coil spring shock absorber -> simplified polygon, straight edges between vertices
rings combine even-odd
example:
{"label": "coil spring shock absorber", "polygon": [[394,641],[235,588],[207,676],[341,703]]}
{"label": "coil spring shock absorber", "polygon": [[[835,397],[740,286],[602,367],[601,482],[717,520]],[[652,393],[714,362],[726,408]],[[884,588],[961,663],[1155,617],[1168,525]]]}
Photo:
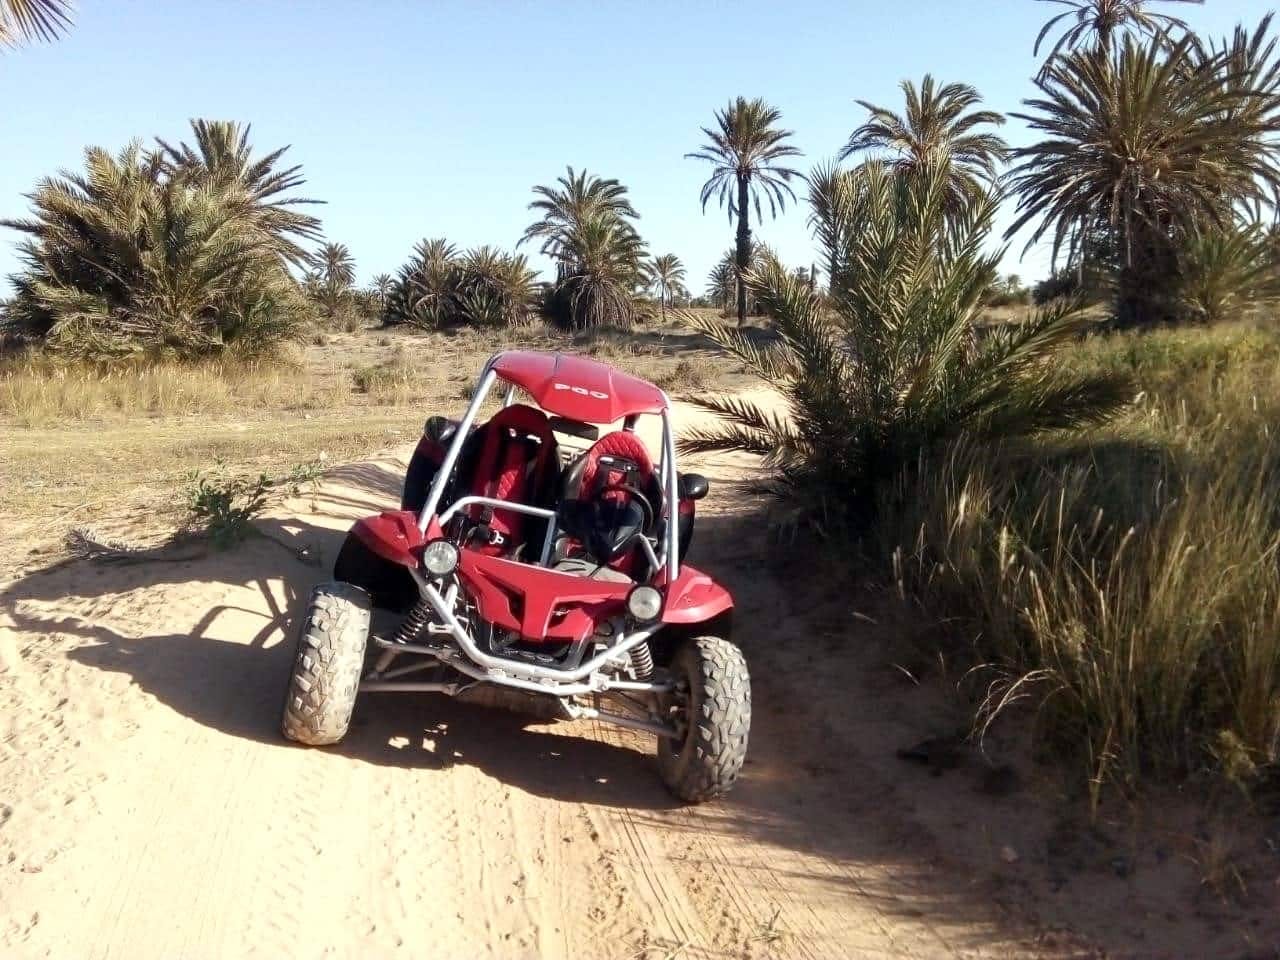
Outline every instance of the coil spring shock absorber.
{"label": "coil spring shock absorber", "polygon": [[647,681],[652,677],[654,670],[654,663],[647,639],[633,647],[630,652],[631,662],[634,673],[638,680]]}
{"label": "coil spring shock absorber", "polygon": [[425,598],[419,597],[413,607],[400,623],[391,639],[392,643],[403,644],[416,642],[426,629],[431,615],[431,607]]}

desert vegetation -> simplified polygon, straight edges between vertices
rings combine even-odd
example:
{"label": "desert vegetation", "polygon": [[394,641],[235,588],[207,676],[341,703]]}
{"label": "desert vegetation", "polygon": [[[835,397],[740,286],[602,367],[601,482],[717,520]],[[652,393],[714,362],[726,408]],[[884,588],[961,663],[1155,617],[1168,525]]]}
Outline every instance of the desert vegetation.
{"label": "desert vegetation", "polygon": [[[96,424],[131,432],[117,466],[134,472],[167,457],[147,496],[219,457],[249,473],[191,494],[212,517],[221,491],[262,492],[251,476],[278,476],[313,444],[340,458],[413,436],[426,403],[457,404],[476,362],[506,343],[582,351],[637,371],[720,416],[682,439],[686,451],[746,450],[764,458],[781,525],[845,556],[948,627],[936,637],[939,658],[963,664],[976,736],[1007,717],[1030,718],[1044,752],[1076,759],[1077,783],[1098,801],[1106,790],[1205,777],[1256,790],[1280,768],[1280,455],[1274,435],[1280,340],[1273,313],[1280,286],[1274,199],[1280,186],[1280,65],[1269,18],[1219,39],[1198,36],[1166,6],[1139,0],[1063,0],[1033,45],[1047,52],[1020,114],[1034,138],[1015,150],[1000,135],[1006,120],[969,84],[928,75],[903,82],[900,106],[861,101],[847,138],[805,173],[781,111],[763,98],[735,97],[714,114],[690,159],[711,171],[696,202],[725,209],[733,236],[700,291],[679,253],[651,251],[627,185],[577,166],[534,186],[524,233],[466,250],[441,237],[424,239],[362,288],[355,254],[324,227],[285,148],[256,151],[247,124],[195,119],[188,140],[88,148],[82,169],[53,174],[32,187],[29,215],[2,222],[18,234],[22,262],[0,316],[0,415],[8,429],[13,474],[34,477],[21,501],[33,509],[50,487],[85,495],[103,462],[87,454]],[[68,26],[66,4],[0,2],[0,43],[46,41]],[[809,264],[787,264],[756,234],[800,198],[814,243]],[[1033,284],[998,272],[1006,243],[1020,227],[1054,246],[1054,274]],[[772,387],[781,407],[740,396],[747,377]],[[62,449],[77,471],[39,472],[50,449]],[[1002,204],[1017,213],[1004,239],[993,226]],[[187,416],[211,423],[197,443],[183,431]],[[410,348],[437,358],[429,371],[409,361]]]}
{"label": "desert vegetation", "polygon": [[[775,265],[757,265],[744,278],[781,336],[768,345],[705,317],[700,328],[787,398],[786,416],[729,395],[698,400],[724,423],[685,436],[686,450],[748,450],[766,459],[785,525],[807,524],[828,538],[846,541],[902,595],[950,624],[935,654],[967,662],[976,736],[1013,715],[1029,720],[1046,755],[1077,758],[1078,783],[1097,804],[1108,789],[1218,776],[1251,793],[1268,789],[1280,757],[1277,480],[1273,401],[1279,339],[1269,310],[1280,270],[1269,220],[1276,173],[1280,69],[1268,18],[1217,43],[1141,2],[1071,1],[1036,43],[1066,26],[1039,75],[1024,118],[1043,139],[1012,152],[990,132],[1003,118],[980,109],[978,92],[958,84],[904,83],[904,112],[873,105],[842,155],[873,154],[852,168],[823,164],[808,175],[810,223],[829,282],[818,294]],[[995,207],[1007,196],[1018,205],[1018,224],[1053,240],[1060,271],[1036,289],[1037,310],[1018,324],[983,327],[983,307],[1001,297],[1030,299],[1015,280],[1000,279],[987,243]]]}
{"label": "desert vegetation", "polygon": [[532,318],[536,298],[535,275],[523,256],[505,253],[488,246],[461,252],[444,238],[422,240],[416,245],[410,259],[400,270],[395,280],[387,284],[381,320],[387,325],[406,324],[426,329],[435,329],[469,325],[484,327],[524,324]]}
{"label": "desert vegetation", "polygon": [[748,299],[746,273],[752,267],[753,249],[749,216],[753,207],[758,221],[762,216],[761,195],[767,202],[771,215],[775,216],[795,194],[789,182],[800,177],[796,170],[782,163],[801,154],[798,148],[787,142],[793,133],[779,127],[781,112],[760,98],[749,100],[739,97],[715,114],[715,126],[702,129],[706,142],[699,150],[686,156],[711,163],[713,172],[703,187],[700,198],[703,211],[713,197],[737,224],[734,263],[738,324],[746,323]]}

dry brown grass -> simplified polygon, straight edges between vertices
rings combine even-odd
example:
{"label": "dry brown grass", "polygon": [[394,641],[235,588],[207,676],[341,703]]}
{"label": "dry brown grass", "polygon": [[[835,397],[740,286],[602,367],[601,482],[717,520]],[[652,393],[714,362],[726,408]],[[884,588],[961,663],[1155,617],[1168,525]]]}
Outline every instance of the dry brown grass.
{"label": "dry brown grass", "polygon": [[9,359],[0,366],[0,418],[17,427],[39,427],[86,421],[120,421],[139,416],[163,417],[234,413],[241,410],[266,408],[284,411],[312,410],[335,406],[343,399],[336,384],[297,361],[265,362],[216,361],[194,364],[171,362],[136,363],[114,367],[59,362],[32,354]]}
{"label": "dry brown grass", "polygon": [[328,332],[299,347],[296,357],[279,363],[133,364],[112,369],[55,362],[36,355],[11,356],[0,363],[0,528],[6,532],[0,571],[54,557],[68,525],[89,522],[125,535],[153,532],[177,522],[176,493],[188,473],[222,460],[232,472],[286,474],[293,465],[323,457],[328,464],[360,459],[377,450],[411,442],[429,413],[459,413],[487,356],[511,348],[556,349],[589,354],[663,384],[677,394],[697,383],[734,380],[735,364],[703,348],[689,330],[654,324],[631,332],[602,331],[572,339],[539,326],[512,331],[459,331],[444,333],[377,329],[356,333]]}

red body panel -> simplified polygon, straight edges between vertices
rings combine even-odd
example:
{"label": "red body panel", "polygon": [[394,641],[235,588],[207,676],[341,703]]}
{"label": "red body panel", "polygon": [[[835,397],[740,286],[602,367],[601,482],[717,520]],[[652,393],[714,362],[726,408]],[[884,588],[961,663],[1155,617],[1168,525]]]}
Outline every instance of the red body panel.
{"label": "red body panel", "polygon": [[623,610],[631,584],[590,578],[558,572],[490,556],[471,549],[462,551],[458,572],[477,605],[482,618],[500,627],[517,632],[528,642],[565,642],[583,638],[593,631],[597,623]]}
{"label": "red body panel", "polygon": [[498,355],[492,366],[502,380],[520,386],[545,411],[573,419],[598,424],[612,423],[628,416],[659,413],[667,407],[666,398],[660,388],[593,359],[557,353],[530,351],[509,351]]}
{"label": "red body panel", "polygon": [[375,554],[393,563],[416,568],[421,547],[429,540],[441,535],[434,517],[425,535],[417,527],[417,515],[411,511],[387,511],[378,515],[361,519],[353,526],[351,533]]}
{"label": "red body panel", "polygon": [[661,622],[672,624],[695,624],[705,622],[732,609],[733,605],[732,597],[726,589],[706,574],[684,563],[675,581],[666,592],[666,601]]}
{"label": "red body panel", "polygon": [[[520,634],[526,641],[561,643],[583,638],[593,632],[598,623],[625,610],[625,598],[634,584],[576,576],[488,555],[476,549],[463,549],[458,570],[483,619]],[[351,532],[379,557],[415,569],[423,545],[442,534],[433,517],[425,534],[418,531],[416,515],[410,511],[389,511],[357,521]],[[667,590],[662,622],[670,624],[696,624],[709,620],[733,608],[732,597],[721,585],[697,569],[685,564],[673,585]]]}

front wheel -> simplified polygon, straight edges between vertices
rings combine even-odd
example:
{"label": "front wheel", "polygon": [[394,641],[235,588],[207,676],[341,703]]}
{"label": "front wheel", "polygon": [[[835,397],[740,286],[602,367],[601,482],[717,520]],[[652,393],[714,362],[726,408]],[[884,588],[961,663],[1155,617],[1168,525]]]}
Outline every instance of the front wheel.
{"label": "front wheel", "polygon": [[281,727],[284,737],[307,745],[318,746],[334,744],[344,737],[349,727],[361,677],[370,625],[370,598],[365,591],[349,583],[335,582],[318,586],[313,590],[299,633],[296,654],[283,708]]}
{"label": "front wheel", "polygon": [[658,742],[658,767],[665,785],[685,802],[700,803],[726,794],[738,777],[745,761],[751,716],[750,678],[742,652],[729,640],[711,635],[685,640],[676,651],[670,667],[676,687],[670,703],[679,738],[661,737]]}

